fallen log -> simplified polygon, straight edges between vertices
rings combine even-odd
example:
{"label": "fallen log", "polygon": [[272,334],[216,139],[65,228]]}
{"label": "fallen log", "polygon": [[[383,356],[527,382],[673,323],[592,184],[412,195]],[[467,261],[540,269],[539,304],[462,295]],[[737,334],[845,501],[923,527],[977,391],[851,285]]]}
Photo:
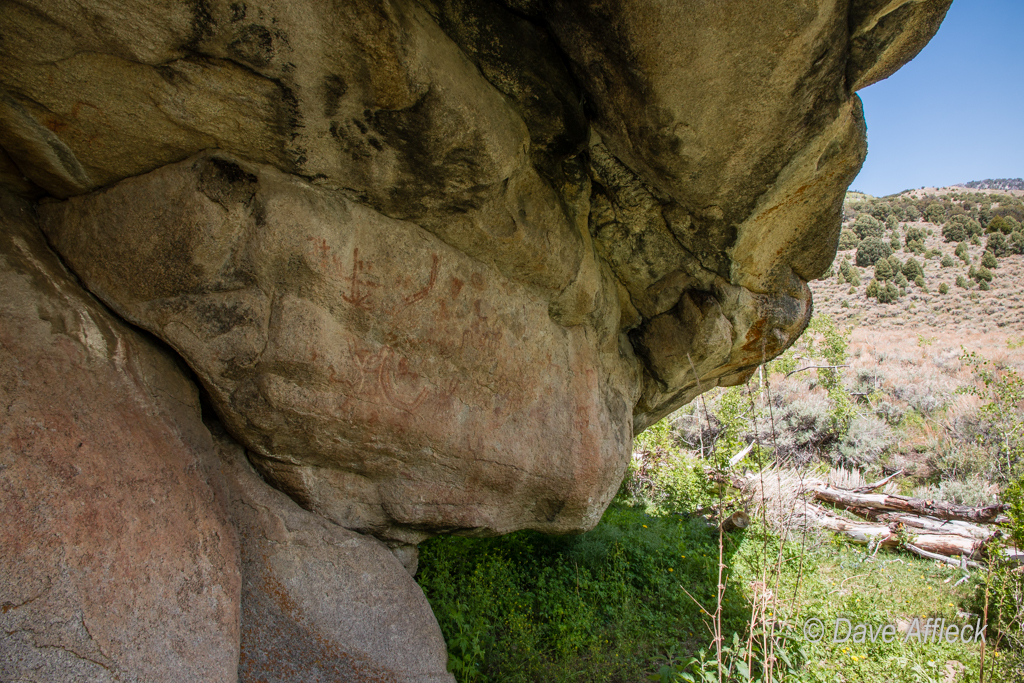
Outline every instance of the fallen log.
{"label": "fallen log", "polygon": [[962,557],[958,559],[927,551],[908,543],[903,546],[908,550],[918,555],[927,559],[932,559],[963,568],[982,568],[981,564],[977,562],[967,560]]}
{"label": "fallen log", "polygon": [[894,524],[913,528],[917,533],[932,534],[948,534],[957,535],[984,541],[995,535],[997,531],[991,528],[957,520],[945,520],[902,513],[885,512],[877,509],[865,508],[846,508],[851,512],[872,521],[888,524],[892,529]]}
{"label": "fallen log", "polygon": [[972,507],[888,494],[859,493],[826,485],[813,485],[808,488],[817,500],[834,504],[844,508],[865,508],[930,516],[945,520],[956,520],[977,523],[993,523],[1009,506],[998,504],[982,507]]}
{"label": "fallen log", "polygon": [[911,534],[902,539],[898,532],[886,524],[863,522],[840,517],[819,506],[807,503],[803,514],[816,526],[836,532],[855,542],[879,544],[885,547],[899,547],[908,543],[922,550],[947,557],[961,556],[977,560],[981,555],[983,544],[981,540],[950,534]]}
{"label": "fallen log", "polygon": [[744,529],[748,527],[750,523],[750,518],[744,511],[737,511],[722,521],[721,526],[723,531],[728,532],[737,529]]}

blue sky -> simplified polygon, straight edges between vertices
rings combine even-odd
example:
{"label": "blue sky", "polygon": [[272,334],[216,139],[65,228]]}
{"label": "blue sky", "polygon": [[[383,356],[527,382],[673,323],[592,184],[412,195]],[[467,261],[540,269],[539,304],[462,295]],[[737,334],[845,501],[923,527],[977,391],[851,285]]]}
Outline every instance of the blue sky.
{"label": "blue sky", "polygon": [[943,186],[972,180],[1024,177],[1024,0],[955,0],[940,30],[920,54],[893,76],[860,91],[867,123],[869,152],[864,167],[850,188],[880,196],[924,186]]}

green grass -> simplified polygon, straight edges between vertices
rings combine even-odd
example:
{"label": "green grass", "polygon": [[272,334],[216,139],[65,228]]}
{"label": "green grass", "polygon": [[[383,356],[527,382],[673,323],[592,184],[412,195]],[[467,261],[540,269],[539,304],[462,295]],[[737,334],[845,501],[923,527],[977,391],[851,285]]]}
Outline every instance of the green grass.
{"label": "green grass", "polygon": [[[712,638],[702,614],[683,588],[710,610],[714,610],[718,535],[704,521],[673,514],[654,515],[616,502],[593,531],[579,536],[551,537],[524,531],[497,538],[438,537],[422,545],[419,581],[434,610],[449,645],[450,663],[458,681],[641,681],[656,672],[666,651],[685,656],[706,647]],[[946,661],[960,661],[977,681],[978,644],[915,643],[830,643],[836,617],[877,626],[915,618],[945,617],[950,625],[975,620],[957,616],[958,611],[980,613],[979,574],[954,589],[961,572],[932,562],[883,550],[870,560],[864,551],[837,540],[804,544],[798,537],[783,547],[781,575],[768,586],[780,596],[774,617],[787,624],[794,643],[801,648],[789,678],[826,683],[904,680],[941,680]],[[760,566],[775,566],[779,540],[756,525],[746,531],[726,535],[727,588],[723,605],[723,633],[745,635],[750,616],[751,582],[761,577]],[[828,626],[828,635],[822,643],[801,642],[802,623],[813,616]]]}
{"label": "green grass", "polygon": [[[417,577],[441,624],[460,681],[636,681],[650,671],[652,658],[677,642],[694,649],[708,639],[697,607],[678,586],[685,585],[694,598],[709,606],[714,603],[717,557],[717,536],[703,521],[675,516],[655,516],[625,505],[612,504],[595,530],[579,536],[553,537],[523,531],[496,539],[440,537],[421,545],[421,570]],[[733,587],[726,594],[727,623],[740,630],[745,616],[740,593]]]}

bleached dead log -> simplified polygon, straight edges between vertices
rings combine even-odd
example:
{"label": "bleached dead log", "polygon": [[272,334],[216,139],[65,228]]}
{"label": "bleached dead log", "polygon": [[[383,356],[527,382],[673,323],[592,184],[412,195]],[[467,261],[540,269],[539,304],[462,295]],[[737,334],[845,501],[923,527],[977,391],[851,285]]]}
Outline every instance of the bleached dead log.
{"label": "bleached dead log", "polygon": [[935,534],[951,534],[984,541],[990,538],[997,533],[993,528],[956,520],[946,520],[903,513],[884,512],[876,509],[860,508],[846,508],[852,512],[871,521],[885,523],[891,526],[900,524],[914,529],[916,533]]}
{"label": "bleached dead log", "polygon": [[737,511],[725,519],[721,524],[722,530],[728,532],[737,529],[743,529],[748,527],[750,522],[749,516],[744,511]]}
{"label": "bleached dead log", "polygon": [[816,485],[808,487],[816,499],[846,508],[865,508],[930,516],[946,520],[957,520],[978,523],[992,523],[1007,507],[1000,504],[982,507],[971,507],[942,502],[885,494],[858,493],[825,485]]}
{"label": "bleached dead log", "polygon": [[[830,512],[821,506],[806,504],[802,514],[815,526],[836,532],[855,542],[866,544],[871,543],[880,544],[886,547],[899,547],[903,542],[897,531],[886,524],[866,522],[844,518]],[[981,556],[982,541],[952,534],[914,534],[905,538],[906,542],[922,550],[947,557],[962,556],[975,559]]]}
{"label": "bleached dead log", "polygon": [[927,559],[932,559],[956,566],[966,568],[979,568],[983,566],[980,563],[964,559],[963,557],[959,558],[948,557],[940,554],[927,551],[908,543],[904,545],[906,549],[918,555]]}

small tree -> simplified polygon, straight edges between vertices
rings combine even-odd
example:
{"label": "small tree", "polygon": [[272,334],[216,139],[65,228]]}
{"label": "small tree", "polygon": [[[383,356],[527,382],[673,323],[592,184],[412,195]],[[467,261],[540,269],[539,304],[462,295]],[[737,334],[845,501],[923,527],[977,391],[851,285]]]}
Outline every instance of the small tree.
{"label": "small tree", "polygon": [[994,256],[1004,256],[1010,253],[1010,242],[1005,235],[1000,232],[991,234],[987,241],[986,250],[986,254],[990,253]]}
{"label": "small tree", "polygon": [[961,242],[957,247],[953,253],[959,258],[966,264],[970,262],[968,246],[966,242]]}
{"label": "small tree", "polygon": [[969,281],[962,275],[958,275],[955,282],[956,286],[965,289],[969,289],[970,285]]}
{"label": "small tree", "polygon": [[867,237],[881,237],[884,232],[884,226],[879,220],[867,214],[861,214],[853,224],[853,229],[859,239],[863,240]]}
{"label": "small tree", "polygon": [[868,298],[873,298],[877,299],[879,294],[879,283],[877,279],[872,279],[869,283],[866,289],[865,294]]}
{"label": "small tree", "polygon": [[1011,234],[1009,242],[1009,246],[1011,253],[1018,254],[1024,254],[1024,231],[1017,231]]}
{"label": "small tree", "polygon": [[898,231],[893,231],[890,240],[890,246],[893,251],[898,251],[901,247],[901,241],[900,236]]}
{"label": "small tree", "polygon": [[867,267],[875,265],[879,259],[886,258],[892,254],[892,250],[890,246],[877,237],[868,237],[861,242],[857,249],[856,256],[856,265],[862,267]]}
{"label": "small tree", "polygon": [[991,251],[985,251],[981,262],[983,267],[990,269],[994,268],[998,268],[998,261],[995,256]]}
{"label": "small tree", "polygon": [[875,266],[875,278],[883,281],[888,280],[893,277],[893,271],[887,259],[879,259]]}
{"label": "small tree", "polygon": [[923,277],[924,273],[923,268],[919,262],[915,258],[911,257],[907,261],[902,267],[902,272],[908,280],[915,281],[919,277]]}
{"label": "small tree", "polygon": [[839,242],[839,250],[844,250],[855,249],[859,245],[860,241],[852,230],[846,229],[845,228],[841,230]]}
{"label": "small tree", "polygon": [[949,290],[949,285],[944,282],[940,284],[939,289],[939,293],[943,295],[944,295],[948,294]]}
{"label": "small tree", "polygon": [[941,267],[946,268],[955,266],[956,262],[952,256],[948,254],[944,254],[941,260]]}
{"label": "small tree", "polygon": [[976,269],[972,267],[969,273],[970,277],[979,283],[986,282],[991,282],[993,278],[993,274],[986,266],[982,265],[981,267]]}
{"label": "small tree", "polygon": [[879,286],[878,293],[878,301],[881,303],[890,304],[895,303],[898,299],[900,294],[898,288],[891,282],[887,282],[883,288],[880,284]]}
{"label": "small tree", "polygon": [[923,229],[916,227],[911,227],[906,231],[905,238],[905,243],[908,248],[910,248],[912,243],[916,242],[921,243],[922,247],[926,237],[926,233]]}
{"label": "small tree", "polygon": [[936,201],[927,206],[924,212],[924,217],[926,221],[936,224],[940,224],[944,222],[946,216],[946,212],[944,206]]}
{"label": "small tree", "polygon": [[966,240],[968,236],[964,220],[959,215],[945,224],[942,229],[942,235],[945,242],[960,242]]}
{"label": "small tree", "polygon": [[989,222],[987,226],[987,231],[990,233],[1000,233],[1009,234],[1013,231],[1012,227],[1003,216],[994,216]]}

